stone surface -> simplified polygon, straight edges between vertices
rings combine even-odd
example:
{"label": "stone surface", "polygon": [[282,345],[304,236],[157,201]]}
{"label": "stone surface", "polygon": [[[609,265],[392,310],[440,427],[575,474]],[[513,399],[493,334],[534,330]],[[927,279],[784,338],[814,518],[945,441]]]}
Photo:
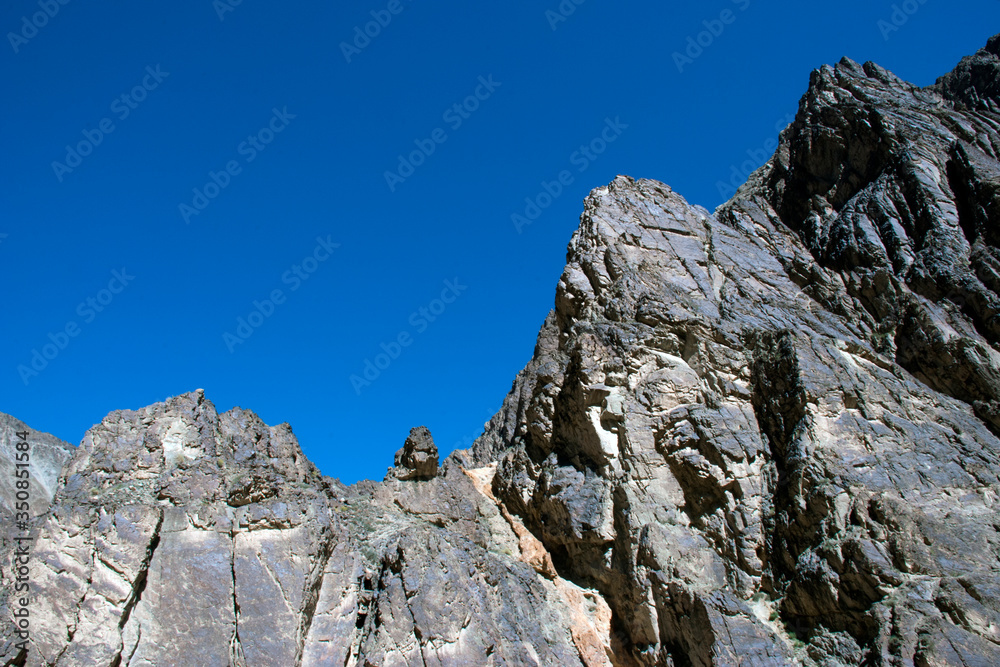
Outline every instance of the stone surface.
{"label": "stone surface", "polygon": [[395,467],[391,474],[397,479],[402,480],[427,480],[436,476],[438,472],[438,451],[430,432],[425,426],[419,426],[411,430],[402,448],[396,452],[394,459]]}
{"label": "stone surface", "polygon": [[114,412],[91,430],[60,476],[51,510],[41,513],[31,569],[34,586],[32,643],[24,655],[4,649],[13,664],[74,666],[257,665],[522,665],[651,666],[765,665],[1000,665],[1000,297],[1000,37],[929,88],[912,87],[876,65],[846,61],[814,72],[794,122],[782,133],[776,155],[715,213],[690,204],[663,183],[620,177],[590,194],[533,356],[474,446],[439,461],[428,430],[414,428],[385,480],[347,487],[321,475],[304,457],[288,425],[270,427],[240,408],[220,415],[200,391],[138,410]]}
{"label": "stone surface", "polygon": [[[14,538],[37,533],[39,523],[48,511],[57,487],[60,470],[76,450],[73,446],[49,434],[36,431],[12,416],[0,412],[0,619],[10,619],[11,609],[8,601],[17,584],[13,558],[16,544]],[[4,622],[0,627],[0,655],[9,655],[13,650],[14,637],[10,623]],[[19,512],[17,492],[27,492],[28,499],[22,502]],[[28,461],[27,474],[16,466]],[[28,488],[17,488],[19,483]],[[25,442],[28,450],[23,451]]]}
{"label": "stone surface", "polygon": [[998,38],[931,88],[915,88],[875,65],[848,61],[816,71],[793,124],[783,132],[776,156],[714,214],[688,204],[663,184],[621,177],[590,195],[556,294],[556,306],[539,335],[535,356],[473,450],[476,462],[498,461],[492,491],[551,552],[559,576],[602,592],[632,657],[647,664],[1000,664],[998,575],[1000,451],[998,447],[998,208]]}
{"label": "stone surface", "polygon": [[[47,433],[38,432],[19,420],[7,414],[0,413],[0,479],[5,481],[13,479],[20,452],[16,448],[16,443],[26,441],[29,447],[29,513],[34,517],[47,512],[57,487],[58,478],[63,466],[74,453],[75,447]],[[15,494],[17,490],[12,484],[0,484],[0,512],[14,513],[16,501]],[[16,437],[19,432],[27,432],[27,437],[23,439]]]}

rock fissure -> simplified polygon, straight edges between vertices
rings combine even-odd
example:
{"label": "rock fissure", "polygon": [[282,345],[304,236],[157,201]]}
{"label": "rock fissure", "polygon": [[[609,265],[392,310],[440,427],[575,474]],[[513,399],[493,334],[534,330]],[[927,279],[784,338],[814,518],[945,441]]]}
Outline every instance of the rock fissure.
{"label": "rock fissure", "polygon": [[149,567],[160,541],[160,532],[163,521],[162,512],[153,530],[150,542],[140,566],[138,574],[132,588],[132,593],[123,606],[122,614],[118,629],[124,629],[129,620],[134,609],[141,599],[147,583]]}

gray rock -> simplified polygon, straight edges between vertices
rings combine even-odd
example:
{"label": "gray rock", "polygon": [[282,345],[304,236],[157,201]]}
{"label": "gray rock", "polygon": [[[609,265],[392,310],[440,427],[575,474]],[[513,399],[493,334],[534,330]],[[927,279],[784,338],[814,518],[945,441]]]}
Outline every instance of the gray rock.
{"label": "gray rock", "polygon": [[715,215],[689,205],[663,184],[621,177],[591,194],[534,357],[472,451],[479,463],[499,459],[493,491],[551,551],[559,576],[599,589],[621,625],[632,657],[646,664],[996,664],[999,637],[991,620],[1000,602],[992,593],[951,597],[966,581],[997,581],[998,377],[996,194],[998,179],[997,38],[928,90],[909,85],[875,65],[845,61],[815,73],[795,122],[783,133],[777,154]]}
{"label": "gray rock", "polygon": [[[8,619],[12,611],[9,598],[14,592],[16,577],[13,558],[16,544],[15,538],[37,533],[39,524],[49,510],[62,468],[74,453],[75,447],[49,434],[37,431],[13,417],[0,412],[0,503],[0,618]],[[22,641],[15,638],[10,623],[4,622],[0,627],[0,655],[17,654],[14,644]],[[17,492],[27,493],[27,501],[18,501]],[[16,466],[28,462],[27,472]],[[18,503],[27,503],[27,508],[22,504],[19,512]]]}
{"label": "gray rock", "polygon": [[402,448],[396,452],[394,460],[395,468],[393,475],[400,480],[428,480],[436,476],[438,472],[438,451],[430,432],[425,426],[419,426],[411,430]]}
{"label": "gray rock", "polygon": [[[0,412],[0,478],[6,483],[0,484],[0,511],[11,514],[15,512],[17,489],[6,481],[14,479],[17,461],[23,460],[25,452],[17,450],[18,442],[28,442],[27,457],[30,461],[28,478],[29,512],[33,518],[46,513],[55,493],[60,472],[75,451],[75,447],[47,433],[38,432],[12,416]],[[18,432],[28,434],[24,440],[16,436]]]}
{"label": "gray rock", "polygon": [[114,412],[93,428],[60,476],[51,510],[41,511],[32,562],[32,640],[26,656],[5,648],[5,658],[29,665],[588,665],[1000,665],[1000,297],[1000,128],[1000,37],[927,89],[907,84],[875,64],[847,61],[817,71],[774,157],[714,214],[690,204],[662,183],[623,177],[591,192],[532,358],[471,450],[455,452],[440,464],[429,431],[414,428],[385,480],[345,487],[307,462],[288,426],[270,427],[240,408],[220,415],[199,391],[135,411]]}

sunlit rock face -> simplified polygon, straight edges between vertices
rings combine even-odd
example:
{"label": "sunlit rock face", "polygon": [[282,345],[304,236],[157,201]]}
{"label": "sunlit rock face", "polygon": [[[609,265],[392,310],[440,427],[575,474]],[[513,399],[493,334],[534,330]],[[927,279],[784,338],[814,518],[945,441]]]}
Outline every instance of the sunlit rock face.
{"label": "sunlit rock face", "polygon": [[1000,222],[1000,38],[930,88],[916,88],[879,67],[847,61],[816,71],[793,124],[783,132],[777,154],[714,214],[691,205],[663,184],[621,177],[590,195],[534,357],[472,451],[477,461],[498,461],[492,491],[549,550],[559,575],[603,594],[630,657],[645,664],[1000,664],[1000,581],[997,577],[1000,398],[1000,254],[996,227]]}
{"label": "sunlit rock face", "polygon": [[30,540],[18,540],[34,533],[45,518],[58,485],[60,472],[75,450],[73,446],[49,434],[36,431],[23,422],[7,414],[0,413],[0,509],[0,618],[4,619],[0,629],[0,656],[12,653],[14,639],[13,627],[9,620],[15,608],[20,608],[17,573],[20,563],[15,560],[19,546],[23,552],[29,548]]}
{"label": "sunlit rock face", "polygon": [[308,463],[288,425],[272,427],[241,408],[220,415],[200,391],[142,409],[113,413],[89,431],[39,509],[32,560],[32,639],[25,648],[6,642],[6,658],[15,664],[72,666],[319,665],[1000,665],[1000,243],[1000,37],[995,39],[930,88],[916,88],[873,64],[841,63],[817,71],[773,158],[715,213],[693,206],[664,184],[622,177],[591,192],[531,360],[474,446],[440,461],[428,429],[413,429],[384,481],[345,487]]}

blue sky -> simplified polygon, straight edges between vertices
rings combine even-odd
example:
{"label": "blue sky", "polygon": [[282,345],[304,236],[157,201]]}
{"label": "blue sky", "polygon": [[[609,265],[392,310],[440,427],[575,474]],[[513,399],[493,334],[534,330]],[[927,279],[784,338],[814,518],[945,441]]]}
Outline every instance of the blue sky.
{"label": "blue sky", "polygon": [[783,3],[743,0],[696,3],[563,1],[533,1],[508,5],[390,0],[266,3],[259,0],[104,3],[13,0],[0,9],[0,44],[1,239],[0,409],[73,443],[112,409],[136,408],[201,387],[221,411],[237,405],[256,411],[268,423],[290,422],[308,456],[327,474],[348,481],[381,477],[412,426],[425,424],[444,453],[472,442],[532,353],[535,335],[549,309],[585,194],[621,174],[662,180],[693,202],[712,208],[723,201],[719,184],[768,148],[807,87],[810,70],[843,57],[874,61],[918,84],[929,84],[1000,29],[1000,5],[995,0],[889,2]]}

